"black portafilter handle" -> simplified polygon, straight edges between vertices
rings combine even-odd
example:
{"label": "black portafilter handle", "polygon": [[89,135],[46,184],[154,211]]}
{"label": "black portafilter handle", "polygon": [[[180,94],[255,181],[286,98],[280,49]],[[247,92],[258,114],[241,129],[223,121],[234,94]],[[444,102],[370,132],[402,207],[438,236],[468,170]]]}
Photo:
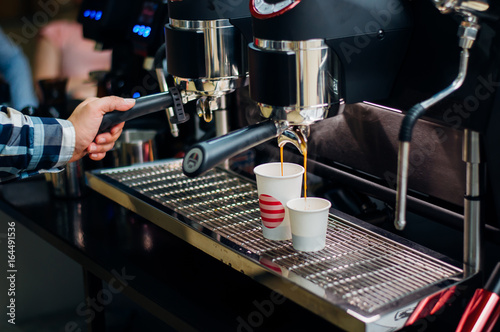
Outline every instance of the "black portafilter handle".
{"label": "black portafilter handle", "polygon": [[[122,122],[126,121],[171,107],[176,108],[175,113],[177,118],[181,112],[181,116],[185,116],[183,112],[183,105],[179,93],[175,88],[171,88],[168,92],[159,93],[137,98],[134,106],[130,109],[126,111],[114,111],[104,114],[98,133],[99,134],[110,130],[110,128]],[[184,122],[185,119],[180,119],[176,123]]]}
{"label": "black portafilter handle", "polygon": [[270,120],[255,124],[206,141],[195,144],[187,151],[183,161],[183,171],[186,176],[193,177],[199,176],[225,160],[253,147],[265,142],[279,135],[277,124],[273,121]]}

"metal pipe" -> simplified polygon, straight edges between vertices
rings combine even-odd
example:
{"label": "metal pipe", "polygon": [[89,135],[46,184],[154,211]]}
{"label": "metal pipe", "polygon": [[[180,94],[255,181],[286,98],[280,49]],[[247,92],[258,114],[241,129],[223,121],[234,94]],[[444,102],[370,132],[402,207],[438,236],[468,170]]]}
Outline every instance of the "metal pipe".
{"label": "metal pipe", "polygon": [[214,113],[215,122],[216,136],[221,136],[227,134],[229,131],[229,123],[227,105],[227,95],[223,95],[219,97],[220,99],[219,106],[217,110],[213,111]]}
{"label": "metal pipe", "polygon": [[426,110],[458,89],[464,82],[468,66],[469,54],[469,50],[463,49],[461,53],[459,72],[455,80],[448,87],[434,95],[431,98],[416,105],[410,110],[403,120],[400,135],[400,139],[398,157],[398,170],[396,204],[396,218],[394,223],[397,230],[403,230],[406,225],[406,200],[408,184],[408,177],[409,159],[411,135],[417,120],[424,114]]}
{"label": "metal pipe", "polygon": [[[214,112],[215,123],[216,135],[217,137],[225,135],[229,132],[229,123],[227,105],[227,95],[223,95],[219,97],[220,99],[219,109],[210,112]],[[225,169],[229,169],[229,159],[226,159],[222,165]]]}
{"label": "metal pipe", "polygon": [[463,143],[463,160],[467,163],[466,174],[466,193],[464,199],[464,268],[466,276],[474,275],[479,272],[482,266],[481,229],[480,217],[481,215],[481,188],[480,184],[481,179],[480,168],[481,159],[480,152],[480,134],[475,131],[465,129]]}
{"label": "metal pipe", "polygon": [[407,185],[409,161],[410,142],[401,142],[400,140],[399,144],[398,165],[397,180],[396,203],[396,216],[395,225],[396,229],[401,230],[405,229],[406,223],[406,217]]}
{"label": "metal pipe", "polygon": [[455,79],[448,87],[432,96],[432,97],[425,101],[421,102],[421,104],[426,110],[438,102],[442,100],[458,89],[463,83],[465,79],[468,67],[469,55],[469,49],[462,49],[460,59],[459,71],[457,76]]}

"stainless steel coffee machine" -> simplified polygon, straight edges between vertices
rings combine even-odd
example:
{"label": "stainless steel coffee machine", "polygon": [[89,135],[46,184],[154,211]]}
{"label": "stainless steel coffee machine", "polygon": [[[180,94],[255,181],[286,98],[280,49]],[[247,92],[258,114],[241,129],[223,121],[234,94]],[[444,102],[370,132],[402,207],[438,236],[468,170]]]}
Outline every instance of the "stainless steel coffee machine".
{"label": "stainless steel coffee machine", "polygon": [[[464,215],[482,214],[486,220],[484,234],[492,238],[499,234],[494,222],[497,216],[500,160],[495,150],[500,133],[497,129],[500,120],[493,110],[498,107],[497,92],[500,67],[496,17],[497,8],[482,1],[440,1],[251,0],[252,36],[248,52],[249,93],[254,102],[239,106],[234,114],[242,118],[241,129],[193,146],[187,153],[182,164],[179,160],[159,165],[105,172],[93,180],[93,184],[121,204],[125,201],[117,192],[126,186],[133,210],[226,264],[275,290],[345,330],[388,331],[441,319],[449,305],[461,316],[461,302],[482,269],[478,220]],[[254,147],[255,163],[277,161],[277,144],[291,142],[301,146],[307,138],[309,181],[315,181],[309,194],[330,198],[342,188],[368,195],[391,208],[396,203],[397,165],[401,123],[412,107],[424,103],[425,114],[417,114],[409,160],[407,210],[429,219],[413,217],[406,230],[431,237],[426,227],[433,222],[460,229],[466,224],[464,255],[458,254],[459,262],[390,233],[337,206],[330,212],[328,249],[314,254],[294,251],[289,243],[262,239],[256,185],[238,174],[218,167],[203,173],[235,153]],[[206,71],[192,76],[172,70],[178,84],[209,100],[215,84],[207,83],[205,91],[195,85],[204,82]],[[285,150],[285,160],[300,163],[304,159],[294,147]],[[179,24],[174,32],[205,36],[205,30],[183,28]],[[192,9],[214,7],[219,1],[207,1]],[[394,233],[393,217],[382,225]],[[481,181],[466,181],[467,174],[476,179],[478,170]],[[204,51],[196,61],[206,65]],[[438,101],[443,94],[447,97],[427,108],[428,101]],[[478,136],[484,144],[478,155]],[[440,241],[446,246],[455,246],[449,241]],[[190,61],[186,61],[185,70],[191,69]],[[483,160],[489,162],[485,174]],[[498,253],[485,253],[497,259]],[[452,236],[444,231],[439,237]],[[186,50],[195,43],[185,43]],[[184,0],[170,3],[181,5]],[[185,92],[180,98],[190,98]]]}

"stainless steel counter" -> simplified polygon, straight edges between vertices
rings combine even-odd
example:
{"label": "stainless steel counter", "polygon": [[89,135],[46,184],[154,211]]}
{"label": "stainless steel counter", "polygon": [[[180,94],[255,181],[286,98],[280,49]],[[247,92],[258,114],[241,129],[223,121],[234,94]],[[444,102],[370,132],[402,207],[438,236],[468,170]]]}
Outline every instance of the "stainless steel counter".
{"label": "stainless steel counter", "polygon": [[254,182],[222,169],[215,169],[200,177],[187,179],[182,173],[180,159],[114,169],[93,171],[87,175],[90,187],[228,265],[292,300],[336,325],[350,331],[386,331],[400,328],[420,314],[415,309],[422,300],[453,288],[464,281],[462,266],[441,255],[334,210],[330,211],[326,249],[313,253],[294,251],[290,241],[269,241],[262,236],[256,186]]}

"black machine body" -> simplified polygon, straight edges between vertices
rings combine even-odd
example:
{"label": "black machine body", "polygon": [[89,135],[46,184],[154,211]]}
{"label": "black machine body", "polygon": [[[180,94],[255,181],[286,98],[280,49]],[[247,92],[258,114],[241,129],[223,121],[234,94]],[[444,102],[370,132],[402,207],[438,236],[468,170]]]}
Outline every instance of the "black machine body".
{"label": "black machine body", "polygon": [[139,11],[142,1],[140,0],[127,1],[111,0],[83,0],[78,15],[78,20],[83,26],[83,33],[85,38],[94,40],[100,44],[103,49],[109,49],[126,39],[130,24]]}
{"label": "black machine body", "polygon": [[[381,100],[387,97],[390,93],[399,69],[407,50],[412,30],[413,22],[411,13],[405,1],[380,0],[376,1],[331,1],[325,0],[303,1],[266,1],[252,0],[250,4],[253,20],[253,43],[250,47],[250,85],[251,97],[259,103],[274,106],[286,106],[295,105],[303,92],[296,89],[303,77],[296,69],[308,65],[303,55],[308,51],[301,45],[289,48],[282,47],[283,42],[303,42],[313,40],[321,40],[328,51],[330,64],[327,75],[333,79],[330,89],[337,99],[341,99],[346,103]],[[271,89],[271,84],[275,85],[274,73],[266,69],[274,67],[284,87]],[[311,76],[316,80],[314,72]]]}
{"label": "black machine body", "polygon": [[146,57],[154,57],[159,48],[164,42],[163,26],[168,22],[168,7],[165,0],[145,0],[135,20],[128,26],[128,37],[133,43],[134,52],[139,55]]}

